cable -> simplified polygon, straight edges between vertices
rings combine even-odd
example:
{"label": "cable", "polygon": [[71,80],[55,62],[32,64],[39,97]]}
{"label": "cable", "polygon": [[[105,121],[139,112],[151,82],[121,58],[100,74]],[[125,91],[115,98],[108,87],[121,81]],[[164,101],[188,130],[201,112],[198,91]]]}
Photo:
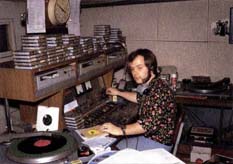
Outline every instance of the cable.
{"label": "cable", "polygon": [[137,136],[136,149],[137,151],[138,149],[139,137],[140,136]]}
{"label": "cable", "polygon": [[122,125],[121,128],[123,135],[125,138],[126,144],[126,148],[128,148],[128,139],[125,131],[126,127],[125,125]]}
{"label": "cable", "polygon": [[128,148],[128,139],[126,134],[125,136],[126,144],[126,148]]}

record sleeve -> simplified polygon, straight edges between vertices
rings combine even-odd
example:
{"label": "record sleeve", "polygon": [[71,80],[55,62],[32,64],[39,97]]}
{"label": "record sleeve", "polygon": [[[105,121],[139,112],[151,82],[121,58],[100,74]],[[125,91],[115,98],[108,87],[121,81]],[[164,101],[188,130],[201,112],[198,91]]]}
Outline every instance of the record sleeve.
{"label": "record sleeve", "polygon": [[101,126],[99,125],[98,125],[88,128],[76,130],[76,131],[80,136],[82,139],[87,140],[99,137],[108,136],[108,133],[101,131],[100,128]]}

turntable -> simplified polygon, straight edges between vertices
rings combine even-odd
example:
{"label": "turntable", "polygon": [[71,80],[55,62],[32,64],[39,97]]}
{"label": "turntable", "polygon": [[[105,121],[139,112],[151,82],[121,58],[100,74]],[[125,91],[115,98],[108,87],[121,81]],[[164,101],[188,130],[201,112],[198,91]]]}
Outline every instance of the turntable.
{"label": "turntable", "polygon": [[211,82],[210,77],[209,80],[206,80],[202,81],[204,80],[199,81],[197,80],[193,80],[188,86],[188,90],[192,92],[207,94],[210,93],[217,93],[222,92],[227,90],[230,83],[230,78],[224,78],[221,80],[215,82]]}
{"label": "turntable", "polygon": [[226,77],[218,81],[212,82],[209,77],[201,77],[197,76],[199,77],[192,77],[192,80],[188,79],[183,79],[182,82],[181,88],[177,90],[176,94],[178,95],[189,96],[203,96],[221,98],[225,98],[227,99],[231,97],[232,95],[232,86],[230,83],[230,78],[228,78]]}
{"label": "turntable", "polygon": [[78,146],[75,139],[70,135],[66,133],[53,132],[52,135],[42,135],[24,138],[22,139],[14,140],[10,145],[7,150],[6,154],[9,159],[13,161],[23,163],[30,164],[47,163],[55,161],[57,163],[56,161],[64,159],[71,155],[77,150]]}

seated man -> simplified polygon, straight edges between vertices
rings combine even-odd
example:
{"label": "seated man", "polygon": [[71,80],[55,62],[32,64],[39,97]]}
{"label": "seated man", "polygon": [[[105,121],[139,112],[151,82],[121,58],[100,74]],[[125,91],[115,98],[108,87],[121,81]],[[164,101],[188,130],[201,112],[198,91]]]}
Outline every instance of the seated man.
{"label": "seated man", "polygon": [[127,147],[132,148],[138,150],[144,150],[158,148],[163,148],[170,152],[172,145],[172,140],[174,132],[175,121],[176,113],[176,106],[174,97],[173,92],[170,88],[168,84],[164,81],[160,79],[157,67],[157,61],[155,56],[151,50],[145,49],[138,49],[130,54],[128,57],[128,66],[131,74],[133,78],[138,85],[142,85],[147,86],[143,94],[142,95],[136,92],[121,91],[115,88],[109,88],[106,90],[106,94],[120,96],[128,100],[139,104],[138,115],[138,120],[134,123],[126,125],[123,127],[119,127],[109,122],[108,123],[104,123],[101,127],[102,130],[110,134],[117,136],[123,135],[128,136],[117,144],[118,149],[123,149]]}

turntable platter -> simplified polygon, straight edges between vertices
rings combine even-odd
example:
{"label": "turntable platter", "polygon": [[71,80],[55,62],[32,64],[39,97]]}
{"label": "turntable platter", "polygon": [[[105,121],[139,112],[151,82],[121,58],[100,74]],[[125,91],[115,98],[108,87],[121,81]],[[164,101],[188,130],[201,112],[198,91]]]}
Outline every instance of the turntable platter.
{"label": "turntable platter", "polygon": [[222,78],[224,79],[214,82],[190,82],[192,83],[188,84],[188,88],[186,88],[190,91],[203,94],[216,93],[223,92],[227,90],[229,88],[230,80],[229,78]]}
{"label": "turntable platter", "polygon": [[222,92],[226,90],[227,90],[227,86],[210,87],[207,85],[202,85],[204,86],[200,85],[190,85],[188,89],[189,91],[197,93],[206,94],[217,93]]}
{"label": "turntable platter", "polygon": [[17,162],[30,164],[33,163],[35,164],[40,163],[46,163],[62,159],[68,156],[74,152],[77,148],[77,144],[74,138],[67,133],[53,133],[52,136],[42,136],[44,135],[34,137],[30,137],[13,141],[11,145],[9,147],[7,151],[7,157],[11,160]]}

